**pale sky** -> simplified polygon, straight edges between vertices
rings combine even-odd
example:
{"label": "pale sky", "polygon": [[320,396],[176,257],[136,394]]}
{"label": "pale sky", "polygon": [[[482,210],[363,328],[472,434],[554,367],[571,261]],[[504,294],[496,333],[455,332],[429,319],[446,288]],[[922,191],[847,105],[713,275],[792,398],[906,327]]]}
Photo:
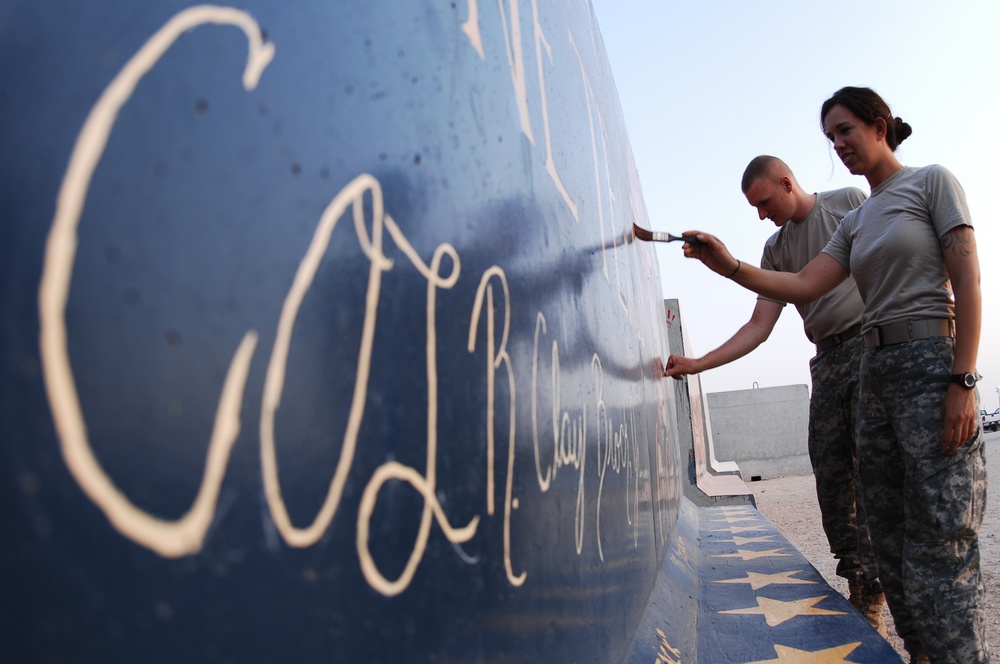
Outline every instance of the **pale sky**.
{"label": "pale sky", "polygon": [[[965,190],[973,218],[982,269],[983,325],[979,351],[980,391],[985,409],[1000,407],[1000,311],[1000,204],[996,190],[1000,185],[1000,2],[989,0],[943,3],[937,0],[875,2],[850,0],[833,4],[797,0],[753,2],[722,0],[708,3],[655,0],[592,0],[618,91],[653,230],[674,232],[698,229],[718,235],[736,257],[758,265],[764,241],[776,230],[771,221],[760,221],[740,191],[740,177],[751,157],[768,153],[786,160],[807,192],[854,186],[869,193],[865,178],[848,174],[820,130],[819,111],[822,102],[843,85],[871,86],[914,131],[896,152],[903,165],[943,164],[956,175]],[[757,296],[683,257],[679,245],[657,245],[664,298],[678,297],[683,318],[697,356],[718,347],[749,319]],[[748,357],[701,375],[707,393],[809,382],[808,361],[815,349],[805,338],[797,311],[788,305],[769,340]]]}

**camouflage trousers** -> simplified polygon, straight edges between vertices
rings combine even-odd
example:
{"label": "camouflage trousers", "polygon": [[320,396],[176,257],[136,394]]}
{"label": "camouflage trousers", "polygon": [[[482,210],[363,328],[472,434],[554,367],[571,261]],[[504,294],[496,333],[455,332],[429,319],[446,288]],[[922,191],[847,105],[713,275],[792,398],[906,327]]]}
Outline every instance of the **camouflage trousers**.
{"label": "camouflage trousers", "polygon": [[838,562],[836,573],[840,576],[867,584],[875,583],[877,571],[860,496],[855,438],[860,363],[864,348],[863,339],[859,336],[818,354],[810,362],[812,393],[810,402],[808,450],[814,474],[823,527],[831,550]]}
{"label": "camouflage trousers", "polygon": [[981,429],[952,456],[945,456],[938,450],[943,431],[942,406],[949,384],[955,342],[949,338],[934,338],[866,350],[862,358],[858,418],[858,450],[867,519],[874,546],[880,578],[898,632],[909,653],[926,652],[933,663],[987,663],[991,657],[985,637],[984,584],[980,569],[978,534],[986,503],[985,445]]}

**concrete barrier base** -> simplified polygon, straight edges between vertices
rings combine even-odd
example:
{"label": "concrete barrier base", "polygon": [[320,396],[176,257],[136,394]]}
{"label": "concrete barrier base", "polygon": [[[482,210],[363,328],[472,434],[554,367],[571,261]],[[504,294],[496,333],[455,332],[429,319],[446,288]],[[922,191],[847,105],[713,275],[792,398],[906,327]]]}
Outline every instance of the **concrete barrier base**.
{"label": "concrete barrier base", "polygon": [[791,545],[763,515],[750,505],[698,507],[685,499],[674,536],[627,662],[665,664],[683,662],[725,663],[802,662],[900,662],[898,654],[842,596],[827,584],[818,571]]}

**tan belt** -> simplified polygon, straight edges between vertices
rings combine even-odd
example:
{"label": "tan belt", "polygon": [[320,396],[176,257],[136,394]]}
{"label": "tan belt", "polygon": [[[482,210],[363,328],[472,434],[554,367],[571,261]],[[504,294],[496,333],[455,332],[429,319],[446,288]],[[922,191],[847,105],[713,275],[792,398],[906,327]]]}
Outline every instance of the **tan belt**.
{"label": "tan belt", "polygon": [[815,343],[818,352],[822,352],[830,349],[857,336],[860,332],[861,328],[861,324],[856,324],[839,333],[824,338]]}
{"label": "tan belt", "polygon": [[932,318],[911,320],[899,323],[882,326],[876,326],[863,334],[866,348],[874,348],[936,337],[953,337],[955,333],[954,321],[950,319]]}

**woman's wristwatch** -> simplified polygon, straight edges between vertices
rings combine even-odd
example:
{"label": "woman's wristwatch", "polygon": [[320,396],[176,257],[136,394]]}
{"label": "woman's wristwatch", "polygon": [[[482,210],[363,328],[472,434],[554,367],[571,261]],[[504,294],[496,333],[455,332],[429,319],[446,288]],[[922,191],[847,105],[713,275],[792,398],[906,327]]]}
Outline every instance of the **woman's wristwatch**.
{"label": "woman's wristwatch", "polygon": [[970,372],[967,372],[959,374],[952,374],[950,377],[950,382],[955,383],[966,389],[973,389],[978,381],[981,377]]}

